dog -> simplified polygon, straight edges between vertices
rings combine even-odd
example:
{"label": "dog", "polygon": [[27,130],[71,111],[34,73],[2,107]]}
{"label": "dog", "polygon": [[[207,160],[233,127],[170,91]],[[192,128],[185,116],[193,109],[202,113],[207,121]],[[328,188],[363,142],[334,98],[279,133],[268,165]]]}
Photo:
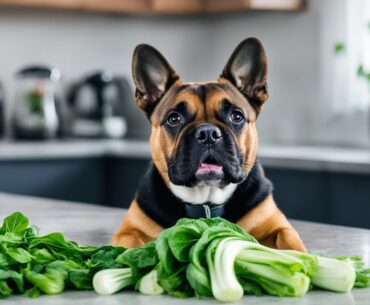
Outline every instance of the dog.
{"label": "dog", "polygon": [[241,42],[233,52],[217,81],[191,83],[182,81],[161,53],[151,46],[144,44],[138,45],[134,51],[132,63],[132,73],[136,88],[136,104],[144,111],[152,126],[150,140],[152,163],[144,177],[121,225],[112,237],[112,244],[128,247],[138,247],[155,239],[164,228],[174,225],[179,218],[222,217],[237,224],[263,244],[272,248],[306,251],[304,244],[296,231],[275,204],[272,194],[272,183],[265,177],[263,169],[257,159],[258,141],[256,121],[268,97],[267,86],[267,58],[261,42],[255,38],[248,38]]}

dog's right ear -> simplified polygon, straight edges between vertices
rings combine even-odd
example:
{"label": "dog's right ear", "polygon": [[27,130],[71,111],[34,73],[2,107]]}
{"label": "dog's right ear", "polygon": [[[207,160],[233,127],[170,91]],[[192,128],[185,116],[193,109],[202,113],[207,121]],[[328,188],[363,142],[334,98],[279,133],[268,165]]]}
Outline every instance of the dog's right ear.
{"label": "dog's right ear", "polygon": [[136,88],[136,100],[137,104],[146,114],[148,118],[162,97],[175,81],[179,79],[175,72],[161,53],[151,46],[146,44],[140,44],[135,49],[132,61],[132,73]]}

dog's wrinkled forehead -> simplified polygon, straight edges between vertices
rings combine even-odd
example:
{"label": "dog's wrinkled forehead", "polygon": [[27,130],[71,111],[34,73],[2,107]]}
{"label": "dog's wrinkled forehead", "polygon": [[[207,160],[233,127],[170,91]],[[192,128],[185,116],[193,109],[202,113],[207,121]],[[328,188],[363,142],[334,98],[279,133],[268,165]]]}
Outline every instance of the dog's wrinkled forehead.
{"label": "dog's wrinkled forehead", "polygon": [[[198,110],[202,104],[206,115],[211,114],[223,98],[228,99],[231,104],[240,104],[241,109],[250,106],[254,109],[256,116],[262,109],[264,104],[268,97],[267,86],[267,59],[262,45],[258,39],[254,38],[248,38],[241,42],[236,48],[227,62],[218,80],[218,81],[203,83],[184,83],[162,54],[154,48],[144,44],[137,46],[134,52],[132,63],[132,72],[136,90],[136,100],[137,104],[145,113],[150,120],[154,111],[158,116],[162,114],[164,108],[169,109],[181,100],[189,106]],[[199,107],[195,107],[197,103]]]}
{"label": "dog's wrinkled forehead", "polygon": [[256,120],[256,114],[253,108],[248,102],[248,101],[232,84],[225,80],[218,81],[203,83],[183,83],[179,82],[173,85],[163,97],[154,110],[151,116],[151,121],[153,125],[160,124],[170,112],[180,110],[184,111],[195,120],[201,122],[215,122],[217,119],[217,113],[223,110],[223,106],[228,103],[241,110],[250,122]]}

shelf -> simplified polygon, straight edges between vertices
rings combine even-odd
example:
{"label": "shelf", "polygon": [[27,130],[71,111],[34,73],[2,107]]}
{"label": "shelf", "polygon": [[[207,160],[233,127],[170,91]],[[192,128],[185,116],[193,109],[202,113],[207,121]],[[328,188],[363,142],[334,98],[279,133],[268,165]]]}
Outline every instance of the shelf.
{"label": "shelf", "polygon": [[252,10],[280,11],[298,11],[304,9],[304,1],[302,0],[246,0],[227,0],[229,1],[221,0],[205,0],[205,9],[206,13],[215,13],[232,12]]}
{"label": "shelf", "polygon": [[304,0],[208,0],[0,0],[0,6],[27,8],[39,8],[84,11],[105,12],[121,14],[208,14],[254,10],[281,11],[297,11],[304,8]]}
{"label": "shelf", "polygon": [[78,10],[82,8],[82,0],[0,0],[0,6],[18,7],[41,8],[64,9],[69,9]]}

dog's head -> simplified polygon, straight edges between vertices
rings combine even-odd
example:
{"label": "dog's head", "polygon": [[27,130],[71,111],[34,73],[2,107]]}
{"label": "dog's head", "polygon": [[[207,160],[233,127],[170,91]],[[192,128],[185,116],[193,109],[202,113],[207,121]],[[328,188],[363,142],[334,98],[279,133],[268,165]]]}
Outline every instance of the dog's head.
{"label": "dog's head", "polygon": [[138,106],[145,112],[152,125],[152,130],[150,139],[153,161],[166,183],[184,186],[190,186],[213,185],[222,187],[231,183],[240,183],[246,178],[255,161],[258,142],[256,127],[256,119],[268,97],[266,81],[267,75],[267,60],[262,44],[256,38],[250,38],[241,42],[233,52],[218,80],[204,83],[189,83],[181,81],[164,57],[155,49],[148,45],[138,45],[134,52],[132,66],[133,77],[136,87],[136,98]]}

